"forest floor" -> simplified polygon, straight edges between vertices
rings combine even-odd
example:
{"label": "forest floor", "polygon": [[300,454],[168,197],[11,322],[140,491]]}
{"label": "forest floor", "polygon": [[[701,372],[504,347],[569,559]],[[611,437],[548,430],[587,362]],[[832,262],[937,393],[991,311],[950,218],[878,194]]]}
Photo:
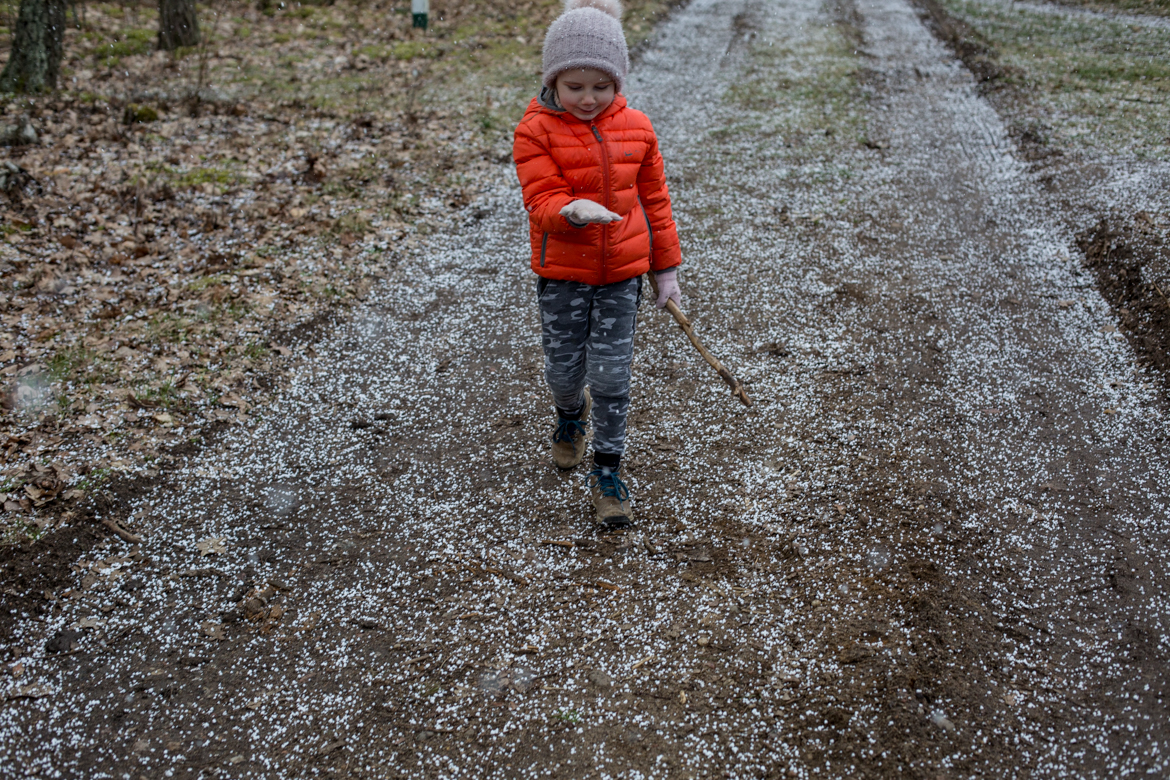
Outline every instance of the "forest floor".
{"label": "forest floor", "polygon": [[[422,37],[387,9],[387,26],[354,23],[344,7],[304,7],[218,20],[222,44],[172,61],[144,50],[106,50],[116,8],[88,8],[94,38],[71,33],[70,89],[48,106],[9,104],[8,118],[29,114],[42,143],[8,151],[15,182],[7,198],[3,337],[8,476],[0,618],[3,646],[0,773],[36,776],[912,777],[1165,775],[1170,767],[1166,700],[1170,651],[1166,309],[1170,176],[1165,128],[1170,32],[1163,16],[986,0],[692,0],[661,19],[665,5],[628,9],[626,27],[643,40],[627,92],[659,131],[685,251],[684,308],[757,402],[739,408],[664,315],[643,306],[626,470],[639,522],[630,532],[600,535],[591,527],[583,470],[560,474],[547,460],[549,425],[522,205],[507,158],[511,125],[532,90],[549,3],[503,15],[472,3]],[[1023,41],[1068,58],[1055,70],[1025,57]],[[163,113],[157,121],[129,123],[145,105]]]}

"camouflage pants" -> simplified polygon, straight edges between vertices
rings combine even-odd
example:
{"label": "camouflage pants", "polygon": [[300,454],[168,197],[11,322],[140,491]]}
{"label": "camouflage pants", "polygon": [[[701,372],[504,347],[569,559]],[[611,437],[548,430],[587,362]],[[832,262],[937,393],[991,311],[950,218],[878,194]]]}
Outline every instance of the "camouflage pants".
{"label": "camouflage pants", "polygon": [[635,325],[641,290],[641,276],[621,282],[602,286],[540,278],[537,290],[542,323],[542,343],[545,356],[545,376],[558,409],[571,412],[580,409],[583,403],[583,389],[588,384],[593,401],[594,452],[621,455],[624,451]]}

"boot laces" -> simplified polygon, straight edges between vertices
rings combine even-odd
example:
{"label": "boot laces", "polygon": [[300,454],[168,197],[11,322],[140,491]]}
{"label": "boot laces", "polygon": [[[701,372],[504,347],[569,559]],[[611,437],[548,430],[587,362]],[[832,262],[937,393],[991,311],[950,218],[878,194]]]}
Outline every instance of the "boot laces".
{"label": "boot laces", "polygon": [[585,424],[579,420],[571,420],[562,418],[558,418],[557,428],[554,434],[553,440],[557,443],[573,443],[577,437],[585,435],[586,431]]}
{"label": "boot laces", "polygon": [[604,496],[616,498],[620,502],[626,501],[630,495],[628,489],[615,470],[605,474],[601,468],[595,468],[589,475],[589,487],[598,487]]}

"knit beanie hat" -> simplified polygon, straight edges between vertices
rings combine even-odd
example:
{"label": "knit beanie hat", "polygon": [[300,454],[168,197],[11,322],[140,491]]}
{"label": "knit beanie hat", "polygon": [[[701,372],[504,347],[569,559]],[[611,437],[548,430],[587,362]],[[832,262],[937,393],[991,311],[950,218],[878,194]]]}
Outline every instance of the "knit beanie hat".
{"label": "knit beanie hat", "polygon": [[543,46],[543,85],[552,89],[558,76],[567,70],[593,68],[613,76],[617,94],[622,91],[629,66],[628,50],[620,20],[622,11],[619,0],[566,0],[564,13],[550,25]]}

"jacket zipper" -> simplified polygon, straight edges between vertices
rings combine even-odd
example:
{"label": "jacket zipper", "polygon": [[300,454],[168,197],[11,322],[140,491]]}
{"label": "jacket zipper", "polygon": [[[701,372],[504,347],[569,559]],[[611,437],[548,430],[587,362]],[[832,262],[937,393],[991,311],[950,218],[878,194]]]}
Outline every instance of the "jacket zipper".
{"label": "jacket zipper", "polygon": [[[603,164],[603,184],[604,190],[603,197],[604,203],[602,204],[606,209],[610,209],[610,163],[605,144],[599,130],[596,125],[591,125],[592,132],[599,143]],[[608,225],[601,225],[602,234],[600,263],[601,267],[601,283],[606,284],[605,262],[607,247]]]}
{"label": "jacket zipper", "polygon": [[542,238],[540,257],[540,267],[545,267],[546,252],[549,235],[549,232],[544,232]]}

